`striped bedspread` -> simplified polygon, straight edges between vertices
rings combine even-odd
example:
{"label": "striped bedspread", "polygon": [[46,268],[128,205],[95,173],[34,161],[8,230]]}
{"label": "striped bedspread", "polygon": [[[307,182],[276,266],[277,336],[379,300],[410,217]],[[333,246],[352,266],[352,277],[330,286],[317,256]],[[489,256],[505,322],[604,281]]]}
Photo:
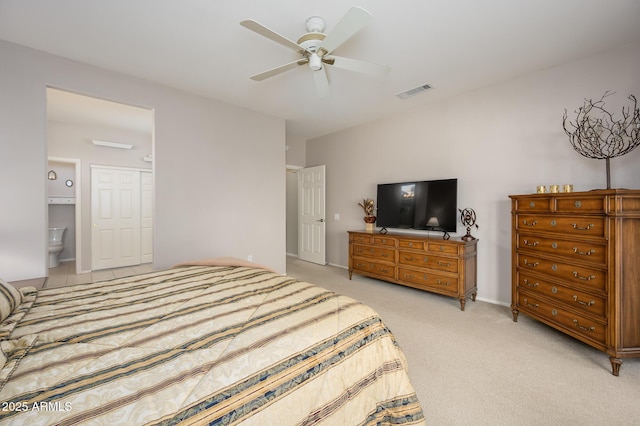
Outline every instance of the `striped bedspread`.
{"label": "striped bedspread", "polygon": [[141,425],[189,424],[312,425],[424,424],[423,412],[407,375],[405,360],[392,335],[375,312],[354,300],[313,285],[258,268],[243,266],[195,266],[181,267],[97,283],[34,291],[26,295],[17,320],[0,326],[0,344],[6,358],[0,374],[0,425]]}

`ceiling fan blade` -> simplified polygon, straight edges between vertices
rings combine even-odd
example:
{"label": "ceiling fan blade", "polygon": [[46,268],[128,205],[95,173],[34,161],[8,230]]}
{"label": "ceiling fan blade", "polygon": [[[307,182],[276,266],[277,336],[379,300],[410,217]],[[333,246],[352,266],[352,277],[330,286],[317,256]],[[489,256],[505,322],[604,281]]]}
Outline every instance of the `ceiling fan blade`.
{"label": "ceiling fan blade", "polygon": [[315,84],[317,95],[322,98],[329,96],[329,85],[327,75],[325,69],[321,68],[322,69],[313,72],[313,76]]}
{"label": "ceiling fan blade", "polygon": [[332,52],[338,47],[345,42],[366,25],[371,18],[371,14],[363,8],[357,6],[353,6],[334,27],[324,40],[321,43],[319,49],[324,50],[326,55]]}
{"label": "ceiling fan blade", "polygon": [[323,58],[323,62],[324,62],[335,67],[355,72],[373,75],[385,75],[390,71],[390,67],[388,66],[347,58],[331,55],[332,56]]}
{"label": "ceiling fan blade", "polygon": [[272,69],[250,77],[253,81],[261,81],[273,76],[280,74],[296,67],[308,63],[308,58],[303,58],[280,66]]}
{"label": "ceiling fan blade", "polygon": [[240,25],[284,46],[294,50],[300,52],[308,51],[309,50],[291,40],[283,36],[264,26],[253,20],[244,20],[240,22]]}

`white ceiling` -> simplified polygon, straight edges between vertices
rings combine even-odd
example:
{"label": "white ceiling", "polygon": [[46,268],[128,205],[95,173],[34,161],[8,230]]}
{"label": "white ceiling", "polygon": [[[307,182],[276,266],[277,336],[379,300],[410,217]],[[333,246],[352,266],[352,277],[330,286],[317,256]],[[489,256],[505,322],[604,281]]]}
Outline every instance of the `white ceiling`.
{"label": "white ceiling", "polygon": [[[149,0],[0,0],[0,39],[167,85],[286,119],[288,136],[308,139],[423,104],[486,86],[537,70],[550,67],[640,39],[640,0],[362,0],[352,3],[336,0],[238,0],[230,1],[194,0],[167,1]],[[326,98],[317,98],[310,69],[303,66],[261,82],[251,81],[250,76],[297,59],[296,53],[239,25],[243,19],[253,19],[294,41],[305,32],[305,19],[316,14],[327,20],[327,34],[353,4],[372,12],[373,18],[365,28],[336,50],[335,55],[388,65],[392,71],[385,77],[373,77],[336,69],[328,70],[331,94]],[[430,84],[434,89],[407,100],[399,100],[395,94],[424,84]]]}

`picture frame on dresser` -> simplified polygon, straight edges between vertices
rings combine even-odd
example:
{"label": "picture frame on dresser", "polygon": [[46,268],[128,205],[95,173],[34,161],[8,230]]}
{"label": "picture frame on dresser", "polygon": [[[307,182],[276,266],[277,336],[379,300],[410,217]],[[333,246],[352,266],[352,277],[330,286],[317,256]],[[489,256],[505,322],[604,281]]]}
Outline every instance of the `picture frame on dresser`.
{"label": "picture frame on dresser", "polygon": [[609,189],[580,192],[510,195],[512,207],[512,321],[517,322],[519,313],[523,313],[609,355],[612,374],[618,377],[623,358],[640,357],[640,220],[640,190]]}

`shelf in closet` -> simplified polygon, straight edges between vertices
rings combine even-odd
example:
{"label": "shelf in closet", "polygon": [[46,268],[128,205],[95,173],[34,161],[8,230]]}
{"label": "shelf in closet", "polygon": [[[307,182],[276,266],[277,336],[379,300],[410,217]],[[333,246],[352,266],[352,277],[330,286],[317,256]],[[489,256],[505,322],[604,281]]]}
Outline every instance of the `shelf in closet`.
{"label": "shelf in closet", "polygon": [[74,204],[77,202],[76,201],[75,197],[48,197],[48,204]]}

